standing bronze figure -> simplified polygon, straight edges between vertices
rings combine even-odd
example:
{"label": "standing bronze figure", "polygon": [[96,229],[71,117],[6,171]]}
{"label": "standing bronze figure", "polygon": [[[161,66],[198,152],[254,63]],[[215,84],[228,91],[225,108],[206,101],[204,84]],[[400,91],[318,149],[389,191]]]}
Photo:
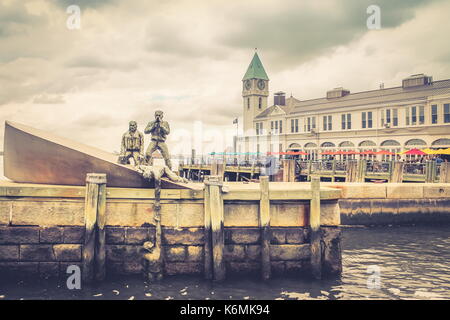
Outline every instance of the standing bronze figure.
{"label": "standing bronze figure", "polygon": [[137,130],[137,125],[136,121],[129,121],[129,130],[122,135],[121,151],[118,162],[122,164],[130,164],[129,158],[134,158],[134,165],[136,166],[141,164],[144,157],[143,155],[144,145],[144,137],[142,133]]}
{"label": "standing bronze figure", "polygon": [[166,166],[171,169],[172,169],[168,148],[165,142],[167,136],[170,132],[170,128],[168,122],[163,120],[163,112],[159,110],[155,112],[155,120],[148,123],[148,124],[144,132],[146,134],[151,134],[151,141],[147,149],[146,154],[146,160],[149,165],[153,165],[153,160],[152,155],[154,151],[159,150],[161,154],[165,161]]}

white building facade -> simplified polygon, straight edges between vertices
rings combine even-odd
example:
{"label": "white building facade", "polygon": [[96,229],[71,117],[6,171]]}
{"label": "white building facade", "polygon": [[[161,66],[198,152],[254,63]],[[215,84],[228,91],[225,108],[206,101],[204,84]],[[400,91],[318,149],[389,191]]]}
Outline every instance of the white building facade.
{"label": "white building facade", "polygon": [[256,52],[243,79],[243,119],[244,135],[238,138],[238,152],[269,152],[305,151],[315,159],[320,158],[320,154],[325,151],[374,151],[385,150],[397,152],[413,148],[450,148],[450,79],[437,81],[423,74],[415,75],[403,80],[401,86],[354,93],[342,88],[336,88],[327,92],[324,98],[305,100],[299,100],[293,97],[286,98],[282,92],[275,93],[273,103],[268,104],[269,90],[269,79]]}

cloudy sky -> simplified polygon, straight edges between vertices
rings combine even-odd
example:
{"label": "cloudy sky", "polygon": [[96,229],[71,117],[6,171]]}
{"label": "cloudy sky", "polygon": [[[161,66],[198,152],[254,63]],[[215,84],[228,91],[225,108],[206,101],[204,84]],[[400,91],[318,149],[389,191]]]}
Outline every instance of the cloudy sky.
{"label": "cloudy sky", "polygon": [[[17,121],[110,151],[118,150],[121,136],[127,129],[129,120],[137,120],[141,132],[156,108],[162,109],[173,130],[169,143],[174,152],[189,152],[192,138],[212,149],[212,141],[223,140],[223,144],[231,143],[230,136],[236,131],[231,121],[242,113],[241,80],[256,48],[270,78],[271,93],[282,90],[301,100],[322,97],[328,89],[343,85],[353,92],[378,88],[382,81],[386,87],[398,86],[404,77],[417,73],[432,75],[435,80],[450,78],[450,48],[447,37],[450,33],[450,0],[286,0],[248,0],[244,1],[226,0],[181,1],[159,0],[0,0],[0,149],[2,148],[4,120]],[[366,23],[368,6],[373,4],[381,7],[381,30],[368,30]],[[72,30],[66,27],[71,14],[66,12],[69,5],[78,5],[81,11],[81,28]]]}

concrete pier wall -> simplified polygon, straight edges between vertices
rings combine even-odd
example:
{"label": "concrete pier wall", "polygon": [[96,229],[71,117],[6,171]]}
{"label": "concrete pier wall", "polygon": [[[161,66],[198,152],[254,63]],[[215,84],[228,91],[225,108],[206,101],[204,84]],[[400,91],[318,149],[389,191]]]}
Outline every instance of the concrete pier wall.
{"label": "concrete pier wall", "polygon": [[368,183],[321,183],[324,185],[340,189],[342,191],[339,203],[341,215],[341,223],[344,225],[377,225],[400,224],[433,224],[450,223],[450,184],[430,183],[384,183],[380,184]]}
{"label": "concrete pier wall", "polygon": [[[47,186],[11,184],[0,188],[0,279],[7,275],[15,276],[38,275],[45,277],[67,276],[66,270],[69,265],[82,265],[85,236],[84,187]],[[155,239],[156,230],[153,218],[154,190],[108,188],[106,206],[106,275],[122,275],[139,274],[143,273],[142,244],[146,241]],[[164,271],[165,275],[188,274],[202,275],[204,271],[205,240],[204,201],[203,191],[164,189],[161,193],[161,216]],[[303,184],[300,189],[286,189],[271,185],[270,218],[271,237],[270,244],[270,264],[274,275],[288,274],[309,275],[310,253],[309,218],[309,189]],[[227,275],[236,274],[252,274],[257,276],[261,266],[261,230],[259,226],[259,193],[245,185],[244,190],[232,186],[224,196],[224,257]],[[329,188],[324,188],[321,213],[322,239],[322,262],[324,275],[341,273],[340,230],[340,215],[337,201],[340,191]],[[298,200],[291,195],[298,195]]]}

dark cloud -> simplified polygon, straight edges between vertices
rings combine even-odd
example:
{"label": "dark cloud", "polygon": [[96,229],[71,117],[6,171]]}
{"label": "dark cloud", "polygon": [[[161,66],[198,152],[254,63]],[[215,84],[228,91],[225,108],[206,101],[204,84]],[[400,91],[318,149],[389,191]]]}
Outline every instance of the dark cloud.
{"label": "dark cloud", "polygon": [[261,48],[267,56],[267,61],[280,68],[288,68],[293,64],[301,63],[321,54],[332,53],[337,46],[345,45],[370,31],[367,27],[366,22],[369,16],[366,12],[368,6],[375,4],[381,8],[381,28],[394,28],[413,18],[417,8],[430,3],[434,0],[419,0],[403,1],[381,0],[377,1],[369,0],[349,0],[347,1],[321,1],[319,6],[304,7],[300,1],[291,1],[275,11],[265,10],[263,6],[260,10],[249,10],[237,11],[232,20],[233,24],[238,26],[221,36],[220,40],[230,46],[245,49],[256,47]]}
{"label": "dark cloud", "polygon": [[98,8],[107,5],[116,3],[119,0],[53,0],[53,3],[54,2],[60,6],[65,8],[71,5],[78,5],[81,9],[86,8]]}

